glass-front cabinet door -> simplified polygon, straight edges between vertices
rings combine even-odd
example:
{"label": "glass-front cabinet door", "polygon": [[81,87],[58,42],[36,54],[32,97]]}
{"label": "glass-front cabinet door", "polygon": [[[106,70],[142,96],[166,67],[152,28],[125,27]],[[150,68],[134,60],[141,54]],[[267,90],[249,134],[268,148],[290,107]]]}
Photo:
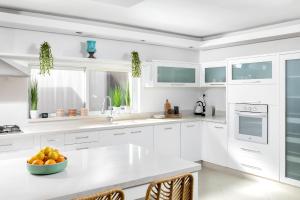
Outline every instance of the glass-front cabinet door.
{"label": "glass-front cabinet door", "polygon": [[212,62],[210,63],[202,63],[201,66],[201,76],[201,86],[204,87],[225,87],[226,83],[226,67],[227,63],[225,62]]}
{"label": "glass-front cabinet door", "polygon": [[281,138],[280,136],[281,146],[280,150],[281,156],[281,167],[280,171],[281,177],[281,181],[299,186],[300,186],[300,88],[300,53],[293,54],[282,55],[280,58],[280,70],[281,100],[281,119],[282,123],[281,130]]}
{"label": "glass-front cabinet door", "polygon": [[179,87],[199,87],[199,75],[198,77],[200,67],[196,64],[189,63],[163,62],[155,62],[154,65],[154,69],[153,67],[154,72],[155,86],[160,86]]}
{"label": "glass-front cabinet door", "polygon": [[236,83],[241,84],[241,83],[250,84],[261,84],[274,83],[276,82],[277,66],[277,58],[276,54],[271,56],[266,56],[252,57],[237,59],[230,59],[229,64],[229,83],[232,84]]}

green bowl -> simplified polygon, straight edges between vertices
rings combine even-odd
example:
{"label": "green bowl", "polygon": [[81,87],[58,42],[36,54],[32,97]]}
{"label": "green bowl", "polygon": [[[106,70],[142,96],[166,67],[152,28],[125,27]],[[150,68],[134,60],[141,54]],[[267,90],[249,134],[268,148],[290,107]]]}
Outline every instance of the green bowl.
{"label": "green bowl", "polygon": [[57,173],[63,171],[67,166],[67,162],[68,164],[67,158],[65,158],[65,161],[56,164],[50,165],[34,165],[27,163],[27,168],[30,173],[36,175],[47,175]]}

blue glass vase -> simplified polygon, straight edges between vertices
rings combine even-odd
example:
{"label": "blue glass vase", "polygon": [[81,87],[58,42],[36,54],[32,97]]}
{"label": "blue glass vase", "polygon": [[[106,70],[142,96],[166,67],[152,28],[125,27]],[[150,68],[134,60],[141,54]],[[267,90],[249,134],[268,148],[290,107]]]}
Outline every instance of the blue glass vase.
{"label": "blue glass vase", "polygon": [[95,58],[94,55],[94,54],[96,51],[96,41],[92,40],[88,40],[87,43],[87,51],[89,54],[89,58]]}

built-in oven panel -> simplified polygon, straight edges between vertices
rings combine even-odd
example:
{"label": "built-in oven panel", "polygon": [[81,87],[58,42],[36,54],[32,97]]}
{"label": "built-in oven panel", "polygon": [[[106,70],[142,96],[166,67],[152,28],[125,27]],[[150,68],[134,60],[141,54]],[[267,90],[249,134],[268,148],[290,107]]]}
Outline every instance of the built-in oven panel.
{"label": "built-in oven panel", "polygon": [[[235,137],[236,139],[265,144],[269,143],[268,142],[268,116],[267,109],[266,105],[260,106],[262,105],[256,105],[258,106],[253,105],[247,106],[248,105],[244,103],[242,107],[241,105],[236,106],[237,108],[235,111]],[[244,109],[240,109],[245,105]]]}

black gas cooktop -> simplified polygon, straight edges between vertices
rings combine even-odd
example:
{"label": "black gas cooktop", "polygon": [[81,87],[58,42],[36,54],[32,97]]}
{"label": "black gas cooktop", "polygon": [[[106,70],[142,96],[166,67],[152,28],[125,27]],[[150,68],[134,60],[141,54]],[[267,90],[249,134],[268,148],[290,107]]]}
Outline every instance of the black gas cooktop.
{"label": "black gas cooktop", "polygon": [[19,133],[23,132],[21,131],[19,126],[15,125],[2,125],[4,126],[0,126],[0,135],[3,134],[13,134]]}

